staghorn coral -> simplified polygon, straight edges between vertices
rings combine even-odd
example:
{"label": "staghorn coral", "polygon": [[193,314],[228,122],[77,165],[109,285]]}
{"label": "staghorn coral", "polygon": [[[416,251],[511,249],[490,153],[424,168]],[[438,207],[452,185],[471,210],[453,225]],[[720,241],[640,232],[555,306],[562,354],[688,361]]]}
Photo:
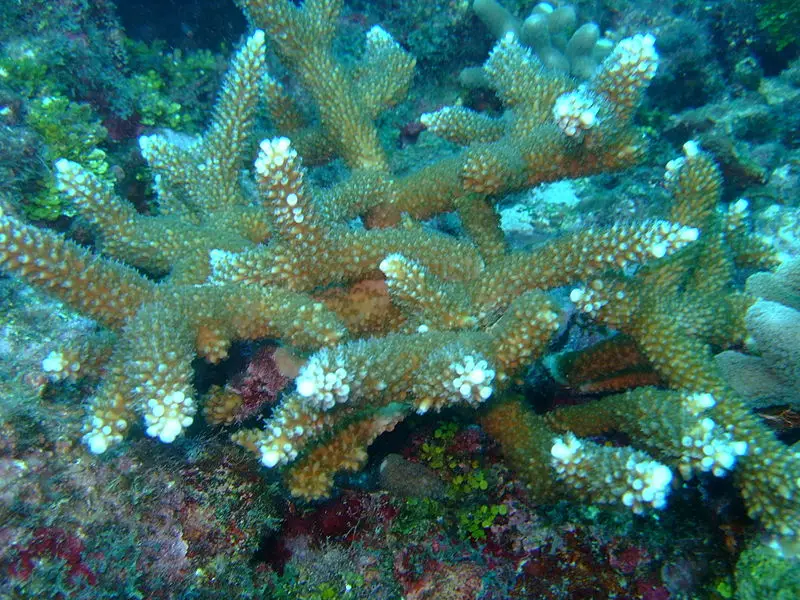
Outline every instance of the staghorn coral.
{"label": "staghorn coral", "polygon": [[[544,478],[542,495],[552,499],[582,487],[597,501],[623,504],[637,511],[663,507],[673,474],[660,460],[673,462],[689,475],[698,469],[724,473],[736,466],[750,510],[774,533],[796,533],[795,459],[719,386],[704,358],[700,339],[736,340],[741,319],[726,319],[708,307],[711,296],[727,289],[732,269],[728,251],[745,264],[769,257],[746,236],[741,211],[716,216],[718,182],[714,164],[690,145],[686,162],[670,167],[676,204],[670,219],[581,231],[527,252],[511,252],[505,245],[492,204],[499,195],[542,182],[624,168],[644,154],[644,139],[631,120],[658,63],[651,35],[623,40],[584,85],[549,71],[511,35],[503,36],[484,67],[508,110],[496,121],[451,106],[424,118],[432,131],[466,146],[461,152],[399,178],[392,175],[376,132],[375,118],[404,95],[415,62],[383,30],[372,28],[362,62],[346,70],[330,50],[341,1],[309,0],[300,7],[286,0],[240,1],[256,29],[234,59],[208,131],[197,140],[162,134],[142,137],[139,146],[156,175],[159,214],[141,216],[80,164],[58,161],[58,186],[96,227],[98,255],[8,215],[0,215],[0,265],[47,290],[119,334],[90,407],[84,442],[98,455],[122,440],[140,414],[147,435],[172,443],[193,421],[197,404],[192,359],[223,360],[232,341],[271,338],[310,354],[295,382],[295,391],[284,396],[262,429],[238,431],[233,439],[255,452],[265,467],[282,466],[292,494],[314,499],[331,493],[335,472],[362,467],[369,443],[409,415],[460,405],[479,409],[512,385],[522,369],[543,354],[560,321],[558,308],[544,291],[585,279],[595,282],[572,295],[585,311],[630,335],[666,382],[682,390],[681,417],[673,431],[642,449],[608,449],[574,437],[579,419],[529,419],[507,402],[486,413],[485,426],[504,444],[512,460],[534,447],[529,467]],[[264,72],[266,38],[318,106],[318,121],[308,123],[284,88]],[[274,126],[289,136],[262,140],[254,166],[255,188],[241,175],[257,104],[263,90]],[[340,157],[351,170],[350,178],[324,191],[309,183],[305,166]],[[460,214],[466,234],[454,239],[421,224],[419,220],[452,209]],[[357,284],[382,280],[359,293],[367,318],[359,320],[346,299]],[[735,317],[741,315],[750,299],[732,292],[724,297]],[[388,294],[394,309],[382,323],[372,311]],[[79,372],[72,358],[53,355],[47,365]],[[702,455],[707,447],[719,453],[709,465]],[[732,428],[733,434],[705,426],[710,421]],[[676,314],[686,321],[682,332],[671,320]],[[650,430],[645,419],[629,427]],[[631,278],[637,264],[653,262]],[[373,229],[354,226],[356,216]],[[689,435],[691,451],[680,449]]]}
{"label": "staghorn coral", "polygon": [[[549,71],[509,32],[496,45],[483,68],[507,111],[498,119],[491,119],[461,107],[447,107],[421,117],[422,122],[435,134],[465,146],[461,154],[433,165],[410,177],[399,180],[400,189],[393,209],[421,218],[453,208],[453,199],[463,198],[465,191],[480,195],[499,195],[551,181],[619,169],[644,155],[646,144],[641,131],[631,125],[633,114],[657,68],[657,56],[652,35],[639,35],[621,41],[588,82],[580,84],[566,76]],[[421,185],[419,175],[437,184]]]}
{"label": "staghorn coral", "polygon": [[[574,289],[570,297],[584,313],[632,337],[653,368],[673,391],[661,392],[644,388],[631,396],[613,397],[572,410],[558,411],[549,418],[549,423],[585,434],[619,428],[632,436],[637,444],[656,447],[656,456],[675,458],[678,439],[688,451],[700,446],[706,458],[700,460],[701,470],[728,469],[736,463],[735,478],[751,516],[760,520],[778,543],[794,543],[800,530],[800,456],[785,446],[749,411],[747,403],[728,386],[714,364],[710,346],[725,346],[743,342],[746,334],[745,315],[755,298],[733,289],[732,280],[735,264],[760,268],[775,266],[773,254],[746,231],[746,203],[739,201],[724,210],[717,209],[720,175],[710,156],[691,141],[684,146],[685,157],[667,164],[667,184],[675,199],[671,215],[679,222],[696,225],[702,232],[699,242],[663,261],[643,267],[634,277],[611,276],[593,280],[587,287]],[[684,407],[696,417],[691,431],[684,429],[680,439],[670,435],[666,444],[653,433],[667,431],[681,422],[680,416],[661,417],[668,402]],[[628,417],[634,409],[633,405],[618,411],[614,403],[629,403],[633,397],[640,418],[633,421]],[[690,475],[695,469],[681,465],[683,475]],[[653,399],[661,393],[674,400]],[[605,407],[615,414],[604,413]]]}

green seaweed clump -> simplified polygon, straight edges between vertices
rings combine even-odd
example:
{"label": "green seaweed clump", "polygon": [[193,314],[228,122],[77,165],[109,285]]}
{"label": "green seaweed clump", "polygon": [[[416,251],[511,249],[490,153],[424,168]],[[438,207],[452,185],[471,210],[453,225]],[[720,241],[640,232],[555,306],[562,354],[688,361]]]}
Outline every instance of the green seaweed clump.
{"label": "green seaweed clump", "polygon": [[179,49],[169,50],[161,40],[150,44],[128,40],[127,46],[131,69],[134,75],[128,79],[135,102],[135,108],[143,125],[150,127],[165,127],[193,134],[199,133],[213,104],[225,64],[217,53],[206,50],[184,52]]}
{"label": "green seaweed clump", "polygon": [[0,56],[0,81],[5,86],[9,86],[15,91],[24,97],[29,98],[42,93],[53,93],[61,90],[63,86],[53,77],[47,64],[35,47],[25,42],[7,45]]}
{"label": "green seaweed clump", "polygon": [[787,600],[800,598],[800,561],[795,557],[785,557],[768,546],[758,543],[754,543],[742,553],[738,561],[736,571],[737,597],[741,600],[760,600],[766,598],[773,600]]}
{"label": "green seaweed clump", "polygon": [[168,97],[165,93],[166,82],[162,79],[156,71],[151,69],[145,73],[134,75],[129,82],[137,99],[136,104],[140,115],[141,123],[149,127],[164,126],[177,129],[183,125],[181,114],[182,106]]}
{"label": "green seaweed clump", "polygon": [[282,575],[273,575],[272,599],[277,600],[360,600],[369,596],[369,591],[362,576],[351,572],[329,573],[329,578],[320,578],[320,573],[301,565],[289,564]]}
{"label": "green seaweed clump", "polygon": [[768,33],[777,51],[781,51],[791,44],[796,44],[800,35],[800,4],[795,0],[767,0],[761,4],[757,10],[757,15],[760,28]]}
{"label": "green seaweed clump", "polygon": [[508,513],[508,506],[504,504],[484,504],[474,509],[466,509],[459,512],[459,532],[464,539],[470,539],[476,541],[481,541],[486,539],[486,530],[490,529],[495,523],[497,516],[506,516]]}
{"label": "green seaweed clump", "polygon": [[[57,159],[64,158],[84,164],[93,174],[102,179],[111,180],[111,174],[105,151],[99,148],[107,139],[107,131],[102,125],[98,116],[88,104],[72,102],[61,94],[34,99],[30,104],[27,119],[28,124],[41,138],[44,143],[43,158],[48,165],[52,165]],[[57,191],[54,184],[51,180],[44,188],[25,203],[24,208],[28,217],[35,220],[54,220],[62,216],[74,216],[74,211],[67,203],[65,196]]]}

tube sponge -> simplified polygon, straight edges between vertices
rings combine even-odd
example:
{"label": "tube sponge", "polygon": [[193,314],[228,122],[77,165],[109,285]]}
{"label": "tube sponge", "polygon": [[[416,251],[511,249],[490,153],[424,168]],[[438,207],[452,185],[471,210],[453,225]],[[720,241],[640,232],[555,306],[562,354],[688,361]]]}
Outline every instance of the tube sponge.
{"label": "tube sponge", "polygon": [[785,263],[773,273],[757,273],[748,278],[747,291],[761,298],[748,309],[745,319],[748,335],[748,348],[755,354],[748,354],[732,351],[725,351],[715,357],[716,363],[729,385],[756,406],[765,406],[788,403],[796,409],[800,408],[800,259],[796,258]]}
{"label": "tube sponge", "polygon": [[[552,3],[542,2],[536,5],[526,19],[522,20],[513,15],[501,4],[495,0],[475,0],[472,9],[494,37],[501,39],[510,32],[517,36],[522,44],[531,48],[542,63],[548,68],[567,73],[584,80],[589,79],[598,65],[611,51],[613,44],[602,36],[598,25],[592,22],[585,23],[579,27],[575,7],[567,5],[556,8]],[[486,80],[477,80],[473,77],[462,77],[462,83],[468,87],[472,84],[484,85]]]}

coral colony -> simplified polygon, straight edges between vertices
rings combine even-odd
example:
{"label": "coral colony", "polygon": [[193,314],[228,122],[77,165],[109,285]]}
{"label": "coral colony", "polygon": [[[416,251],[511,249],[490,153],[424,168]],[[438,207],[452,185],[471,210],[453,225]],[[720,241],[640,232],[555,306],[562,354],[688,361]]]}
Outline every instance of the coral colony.
{"label": "coral colony", "polygon": [[[756,299],[733,287],[733,267],[772,268],[773,255],[748,233],[746,204],[719,210],[721,177],[712,157],[691,141],[667,167],[666,183],[674,201],[664,219],[583,230],[527,251],[511,251],[501,232],[492,202],[505,194],[545,182],[625,169],[645,155],[645,139],[631,120],[659,64],[652,35],[638,35],[619,41],[589,78],[581,82],[544,66],[513,33],[502,34],[482,70],[506,109],[497,119],[453,105],[421,117],[430,132],[463,146],[461,151],[408,174],[393,175],[377,134],[376,119],[406,94],[416,62],[381,27],[370,29],[361,63],[345,69],[330,50],[342,1],[240,0],[253,30],[231,64],[208,130],[190,143],[160,133],[139,138],[140,151],[154,172],[158,214],[145,217],[77,162],[57,161],[57,187],[96,229],[96,253],[8,214],[0,216],[0,266],[54,295],[117,334],[101,347],[65,349],[50,355],[43,367],[56,377],[101,376],[82,437],[89,452],[104,454],[138,425],[161,444],[174,442],[203,410],[215,423],[232,422],[241,405],[227,395],[200,397],[194,388],[192,360],[223,361],[234,341],[270,338],[305,358],[292,390],[283,396],[261,428],[237,430],[232,439],[254,453],[265,468],[281,470],[290,493],[310,500],[330,495],[336,472],[362,468],[369,444],[407,417],[458,405],[469,406],[536,499],[624,505],[637,513],[667,507],[673,479],[708,472],[721,477],[731,471],[749,513],[776,541],[791,542],[800,534],[800,456],[777,440],[718,375],[707,343],[730,344],[745,338],[745,313]],[[526,367],[544,355],[564,311],[546,292],[562,285],[585,318],[625,334],[586,353],[569,366],[586,380],[612,375],[626,362],[649,361],[660,383],[538,416],[507,392]],[[265,48],[269,44],[315,104],[320,119],[309,123],[285,87],[266,72]],[[326,190],[308,182],[306,167],[342,158],[350,177]],[[280,136],[261,141],[252,157],[254,116],[262,99]],[[443,212],[457,212],[464,227],[462,236],[445,235],[422,222]],[[632,446],[607,447],[588,438],[610,430],[625,432]]]}

